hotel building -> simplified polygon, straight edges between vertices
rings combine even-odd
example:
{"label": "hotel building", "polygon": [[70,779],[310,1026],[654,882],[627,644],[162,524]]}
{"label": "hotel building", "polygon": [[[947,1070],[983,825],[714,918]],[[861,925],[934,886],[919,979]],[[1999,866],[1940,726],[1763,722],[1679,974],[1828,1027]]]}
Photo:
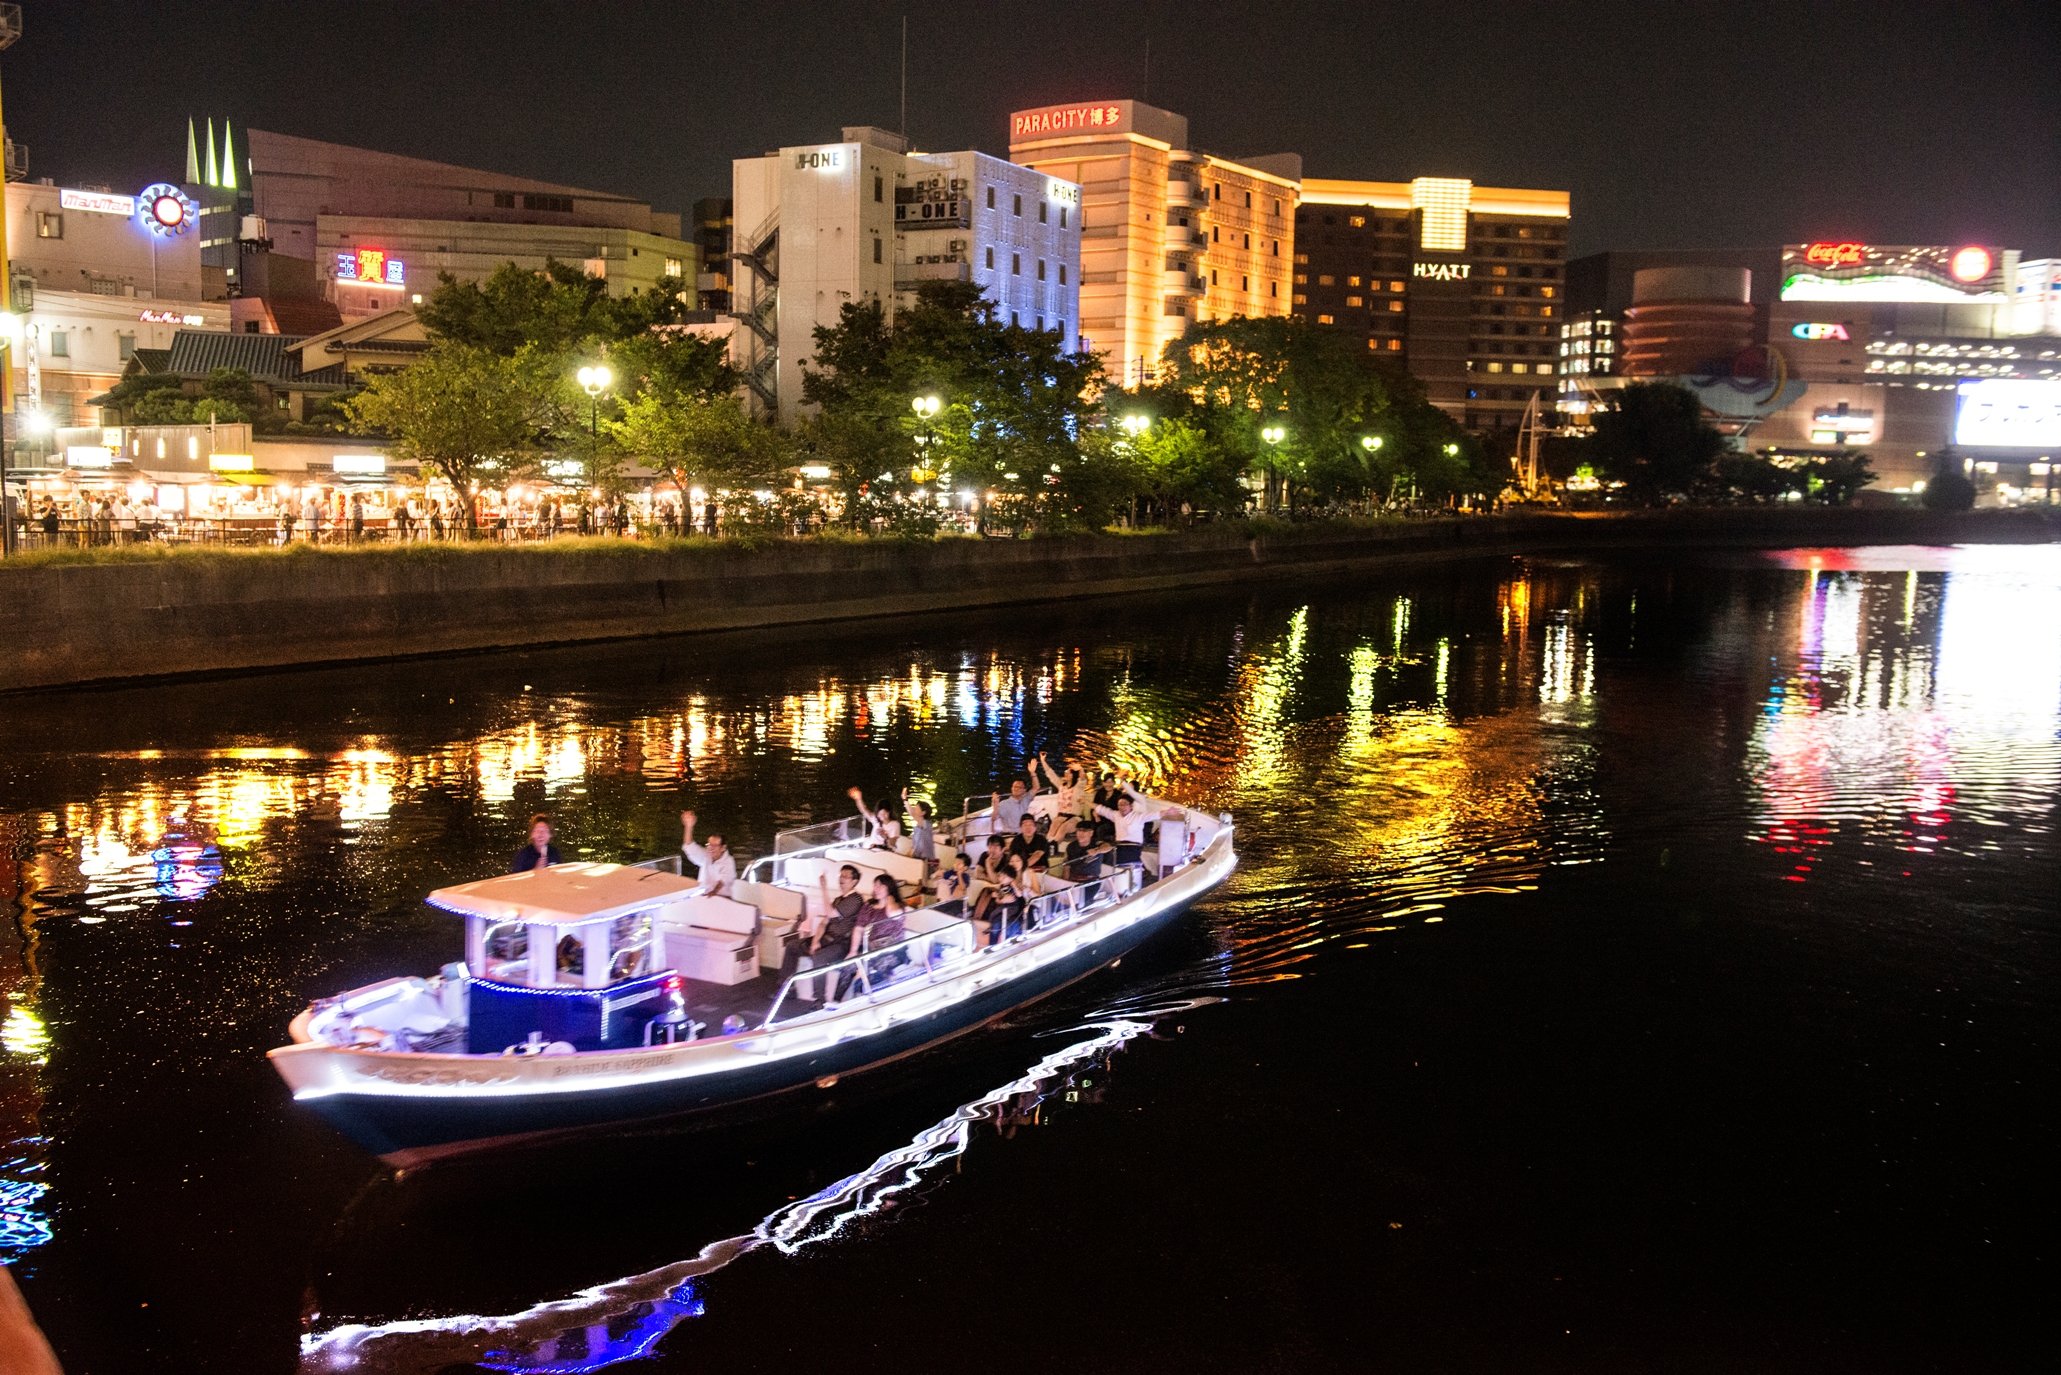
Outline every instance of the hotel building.
{"label": "hotel building", "polygon": [[900,135],[869,127],[849,127],[837,143],[791,147],[733,163],[734,272],[729,281],[737,321],[732,350],[756,409],[791,423],[801,402],[804,365],[812,361],[815,328],[836,326],[845,305],[877,301],[891,322],[924,281],[977,282],[1006,324],[1056,332],[1070,342],[1080,322],[1080,186],[979,152],[913,153]]}
{"label": "hotel building", "polygon": [[1564,191],[1479,187],[1464,179],[1421,177],[1406,183],[1304,179],[1295,233],[1294,310],[1305,319],[1351,332],[1371,350],[1423,382],[1430,400],[1471,429],[1515,427],[1535,396],[1547,411],[1556,403],[1570,198]]}
{"label": "hotel building", "polygon": [[1163,349],[1194,321],[1289,314],[1301,162],[1295,153],[1230,159],[1190,149],[1185,117],[1130,99],[1025,110],[1011,115],[1010,156],[1019,165],[1080,186],[1081,347],[1105,353],[1105,373],[1131,388],[1154,379]]}

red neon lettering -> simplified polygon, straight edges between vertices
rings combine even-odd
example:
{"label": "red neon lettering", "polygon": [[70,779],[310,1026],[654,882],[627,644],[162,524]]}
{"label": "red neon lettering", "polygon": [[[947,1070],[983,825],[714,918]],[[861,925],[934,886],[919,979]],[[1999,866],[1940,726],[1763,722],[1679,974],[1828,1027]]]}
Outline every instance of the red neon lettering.
{"label": "red neon lettering", "polygon": [[1806,261],[1813,264],[1832,265],[1856,265],[1861,262],[1866,246],[1857,242],[1816,242],[1807,246],[1805,254]]}

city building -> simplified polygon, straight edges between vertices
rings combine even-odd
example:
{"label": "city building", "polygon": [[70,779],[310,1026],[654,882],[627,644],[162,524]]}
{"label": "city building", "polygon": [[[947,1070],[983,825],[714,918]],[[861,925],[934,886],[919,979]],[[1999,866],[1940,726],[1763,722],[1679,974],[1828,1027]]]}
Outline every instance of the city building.
{"label": "city building", "polygon": [[703,198],[694,203],[692,232],[697,246],[701,268],[696,282],[698,309],[726,315],[731,309],[730,268],[733,228],[732,200],[725,198]]}
{"label": "city building", "polygon": [[[697,246],[681,237],[681,217],[632,198],[252,129],[243,133],[246,154],[239,178],[239,273],[262,272],[299,290],[310,267],[316,288],[347,319],[363,318],[419,301],[444,272],[463,282],[483,279],[508,262],[537,270],[552,258],[606,278],[611,294],[649,291],[668,275],[694,283],[699,269]],[[261,333],[264,320],[254,310],[238,327]],[[254,280],[233,293],[270,299]]]}
{"label": "city building", "polygon": [[733,336],[733,354],[757,408],[791,422],[801,402],[803,368],[813,357],[813,330],[838,324],[843,306],[875,301],[891,320],[923,281],[977,282],[1006,324],[1056,332],[1071,343],[1080,320],[1080,186],[979,152],[911,152],[902,136],[870,127],[850,127],[836,143],[791,147],[733,163],[735,243],[732,309],[741,324]]}
{"label": "city building", "polygon": [[204,301],[197,212],[194,202],[175,186],[157,183],[128,195],[100,187],[59,187],[47,181],[7,183],[5,205],[12,313],[4,318],[10,339],[10,438],[18,437],[14,416],[34,415],[41,430],[93,420],[89,399],[115,383],[138,350],[166,349],[180,328],[227,329],[231,320],[225,303]]}
{"label": "city building", "polygon": [[1350,332],[1370,349],[1423,383],[1429,400],[1471,429],[1515,428],[1536,396],[1546,411],[1556,402],[1570,197],[1563,191],[1479,187],[1465,179],[1420,177],[1406,183],[1304,179],[1295,232],[1294,309],[1301,317]]}
{"label": "city building", "polygon": [[1131,99],[1020,110],[1011,116],[1009,150],[1013,162],[1080,187],[1081,347],[1105,354],[1104,372],[1127,388],[1153,380],[1165,345],[1180,336],[1193,321],[1289,315],[1302,161],[1295,153],[1228,159],[1189,148],[1186,117]]}
{"label": "city building", "polygon": [[[2044,485],[2061,432],[2061,263],[1986,245],[1883,246],[1850,240],[1757,249],[1597,254],[1568,265],[1568,316],[1563,327],[1563,409],[1577,419],[1605,392],[1629,378],[1668,377],[1696,391],[1715,420],[1754,448],[1803,459],[1850,449],[1866,450],[1883,490],[1918,492],[1949,444],[1961,451],[1989,497]],[[1729,332],[1714,332],[1720,314],[1730,321]]]}

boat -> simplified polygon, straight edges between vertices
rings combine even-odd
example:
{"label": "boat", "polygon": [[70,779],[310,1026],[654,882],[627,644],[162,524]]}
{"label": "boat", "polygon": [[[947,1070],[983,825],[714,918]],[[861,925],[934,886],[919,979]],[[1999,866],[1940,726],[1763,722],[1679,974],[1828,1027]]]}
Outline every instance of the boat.
{"label": "boat", "polygon": [[[1132,864],[1106,863],[1077,883],[1056,877],[1009,922],[981,923],[932,902],[925,861],[868,843],[856,816],[780,834],[771,855],[755,860],[725,897],[684,876],[679,856],[633,863],[572,862],[435,890],[427,903],[464,921],[464,956],[431,976],[394,977],[317,1001],[292,1019],[289,1044],[267,1053],[297,1101],[386,1163],[406,1169],[461,1155],[659,1118],[709,1115],[752,1101],[820,1088],[968,1032],[1116,961],[1226,879],[1236,863],[1232,818],[1137,794],[1157,833]],[[910,905],[901,941],[780,977],[782,939],[822,911],[822,886],[844,865],[897,883]],[[939,858],[988,835],[993,808],[972,809],[972,798],[958,820],[938,831]],[[1049,792],[1029,799],[1030,811],[1048,820],[1057,801]]]}

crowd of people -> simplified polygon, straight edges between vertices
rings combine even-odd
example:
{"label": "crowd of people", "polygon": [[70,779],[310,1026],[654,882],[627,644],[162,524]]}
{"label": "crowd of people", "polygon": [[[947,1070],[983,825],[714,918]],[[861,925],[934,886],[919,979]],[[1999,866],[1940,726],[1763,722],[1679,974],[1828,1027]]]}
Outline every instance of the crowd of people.
{"label": "crowd of people", "polygon": [[[1097,772],[1070,764],[1059,770],[1041,752],[1028,761],[1026,773],[991,795],[990,830],[977,849],[956,848],[941,862],[933,804],[902,789],[898,801],[868,801],[860,787],[848,789],[865,829],[857,845],[922,860],[925,888],[935,887],[935,910],[972,919],[979,939],[991,945],[1020,933],[1031,903],[1064,885],[1095,883],[1108,867],[1138,867],[1151,824],[1182,815],[1178,809],[1152,813],[1130,777],[1118,772]],[[834,875],[818,877],[817,903],[783,942],[782,981],[807,968],[824,968],[876,950],[889,951],[867,977],[881,982],[909,957],[900,949],[910,908],[901,884],[888,874],[845,862]],[[697,841],[698,816],[683,810],[681,852],[696,868],[703,891],[714,896],[736,896],[738,863],[720,832]],[[510,872],[525,872],[561,862],[547,815],[532,816],[529,841],[514,857]],[[1033,807],[1041,774],[1051,789],[1051,808]],[[835,996],[842,999],[857,973],[843,969]]]}

